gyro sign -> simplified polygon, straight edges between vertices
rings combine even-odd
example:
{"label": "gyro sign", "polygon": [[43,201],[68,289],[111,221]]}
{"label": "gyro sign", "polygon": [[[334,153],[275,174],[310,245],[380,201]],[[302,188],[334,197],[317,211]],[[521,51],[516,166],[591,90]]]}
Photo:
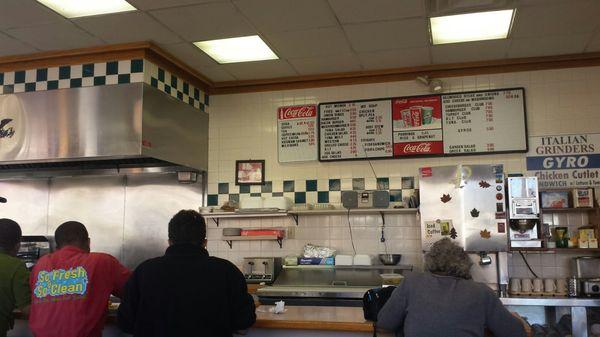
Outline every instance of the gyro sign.
{"label": "gyro sign", "polygon": [[586,187],[600,187],[600,134],[571,134],[530,137],[530,150],[527,156],[527,169],[529,174],[537,176],[541,188],[563,188]]}

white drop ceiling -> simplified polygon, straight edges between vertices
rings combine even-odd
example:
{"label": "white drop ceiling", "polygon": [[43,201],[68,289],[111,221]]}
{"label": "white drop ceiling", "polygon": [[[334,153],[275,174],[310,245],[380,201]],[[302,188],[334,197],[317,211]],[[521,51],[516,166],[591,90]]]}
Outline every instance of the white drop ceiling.
{"label": "white drop ceiling", "polygon": [[[600,51],[600,0],[494,0],[513,3],[518,10],[509,39],[431,46],[428,33],[429,0],[128,0],[139,11],[73,19],[68,20],[33,0],[0,0],[0,56],[26,54],[40,51],[68,49],[147,40],[154,42],[214,82],[259,79],[416,66],[425,65],[592,52]],[[259,34],[281,59],[277,60],[220,65],[191,44],[196,41],[251,35]],[[459,4],[465,0],[448,0]]]}

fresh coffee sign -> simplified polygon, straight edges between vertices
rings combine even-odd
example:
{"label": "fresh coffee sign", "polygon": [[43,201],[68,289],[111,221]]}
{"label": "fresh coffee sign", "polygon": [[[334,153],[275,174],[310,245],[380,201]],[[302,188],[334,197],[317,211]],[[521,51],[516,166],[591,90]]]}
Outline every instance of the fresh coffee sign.
{"label": "fresh coffee sign", "polygon": [[278,158],[281,163],[289,162],[308,161],[317,160],[317,135],[316,131],[317,127],[317,105],[301,105],[299,106],[292,106],[280,107],[277,112],[278,124]]}
{"label": "fresh coffee sign", "polygon": [[542,136],[529,138],[530,147],[526,161],[528,173],[538,177],[540,188],[552,189],[584,187],[600,187],[600,133],[592,134],[574,134]]}

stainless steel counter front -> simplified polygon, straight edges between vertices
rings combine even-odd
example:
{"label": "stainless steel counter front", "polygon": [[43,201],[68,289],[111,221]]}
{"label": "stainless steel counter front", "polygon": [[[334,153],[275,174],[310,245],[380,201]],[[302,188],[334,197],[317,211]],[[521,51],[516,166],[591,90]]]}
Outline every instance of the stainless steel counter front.
{"label": "stainless steel counter front", "polygon": [[600,307],[600,298],[566,298],[544,297],[504,297],[500,298],[501,302],[505,305],[524,306],[543,306],[566,307]]}
{"label": "stainless steel counter front", "polygon": [[546,316],[554,316],[556,319],[556,307],[568,307],[571,315],[572,333],[572,337],[588,337],[587,308],[592,307],[600,307],[600,299],[596,298],[565,298],[543,297],[505,297],[500,299],[505,306],[526,307],[545,307]]}

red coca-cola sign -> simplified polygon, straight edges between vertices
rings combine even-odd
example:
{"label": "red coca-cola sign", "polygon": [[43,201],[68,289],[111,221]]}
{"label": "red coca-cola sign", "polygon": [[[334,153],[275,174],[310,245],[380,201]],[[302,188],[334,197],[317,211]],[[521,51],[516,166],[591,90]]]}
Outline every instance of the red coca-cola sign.
{"label": "red coca-cola sign", "polygon": [[430,153],[431,151],[431,143],[425,142],[421,143],[409,143],[405,144],[403,148],[403,152],[407,154],[412,153],[417,154]]}
{"label": "red coca-cola sign", "polygon": [[418,155],[439,154],[443,153],[443,141],[429,141],[427,142],[412,142],[398,143],[394,144],[394,156],[405,156]]}
{"label": "red coca-cola sign", "polygon": [[432,175],[432,168],[430,167],[422,167],[424,168],[420,168],[421,177],[431,177]]}
{"label": "red coca-cola sign", "polygon": [[278,116],[279,120],[291,119],[300,118],[312,118],[316,117],[317,113],[317,105],[300,105],[298,106],[290,106],[282,107],[278,108]]}

